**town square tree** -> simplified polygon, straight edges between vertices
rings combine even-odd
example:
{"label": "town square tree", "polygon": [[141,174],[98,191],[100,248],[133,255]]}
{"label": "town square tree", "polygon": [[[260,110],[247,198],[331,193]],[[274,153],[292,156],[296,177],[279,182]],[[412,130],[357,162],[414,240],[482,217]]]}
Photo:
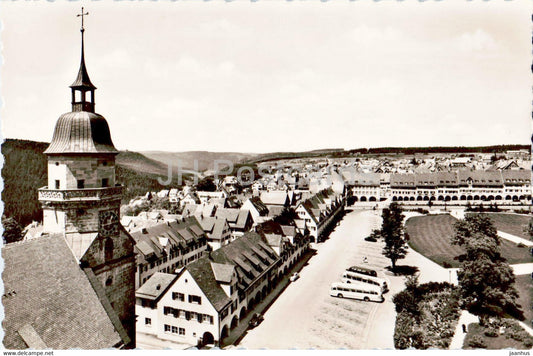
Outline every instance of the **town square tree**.
{"label": "town square tree", "polygon": [[10,243],[22,240],[23,236],[22,234],[23,228],[14,218],[10,218],[3,216],[2,219],[2,225],[4,230],[3,233],[4,243]]}
{"label": "town square tree", "polygon": [[533,218],[531,218],[528,224],[524,229],[524,233],[525,232],[529,235],[530,239],[533,239]]}
{"label": "town square tree", "polygon": [[407,247],[406,249],[407,241],[404,233],[403,222],[404,216],[402,212],[402,209],[397,203],[393,202],[388,208],[384,208],[382,214],[382,225],[380,234],[386,244],[382,251],[383,255],[391,260],[392,270],[396,271],[396,263],[399,259],[403,259],[407,253]]}
{"label": "town square tree", "polygon": [[457,273],[463,307],[471,313],[479,317],[480,326],[486,326],[490,317],[503,317],[509,315],[523,318],[523,314],[517,303],[518,293],[514,286],[515,278],[513,271],[501,253],[500,248],[501,240],[490,218],[482,215],[467,215],[464,220],[458,221],[455,225],[455,234],[452,238],[452,244],[461,246],[465,253],[457,257],[461,262],[461,266]]}

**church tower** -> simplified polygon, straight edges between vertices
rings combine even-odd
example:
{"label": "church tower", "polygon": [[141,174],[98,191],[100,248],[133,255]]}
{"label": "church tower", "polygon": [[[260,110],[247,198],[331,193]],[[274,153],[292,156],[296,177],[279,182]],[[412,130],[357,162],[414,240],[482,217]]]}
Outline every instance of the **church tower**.
{"label": "church tower", "polygon": [[109,127],[105,118],[95,112],[95,88],[90,79],[85,65],[83,16],[88,15],[82,9],[81,44],[81,64],[76,78],[71,87],[71,111],[60,116],[56,124],[52,140],[45,153],[48,159],[48,186],[39,189],[39,199],[42,205],[44,231],[50,233],[62,233],[74,255],[88,276],[96,292],[105,293],[104,307],[112,308],[127,333],[133,344],[135,333],[135,272],[134,241],[120,223],[120,205],[124,187],[116,183],[115,159],[118,152],[112,142]]}

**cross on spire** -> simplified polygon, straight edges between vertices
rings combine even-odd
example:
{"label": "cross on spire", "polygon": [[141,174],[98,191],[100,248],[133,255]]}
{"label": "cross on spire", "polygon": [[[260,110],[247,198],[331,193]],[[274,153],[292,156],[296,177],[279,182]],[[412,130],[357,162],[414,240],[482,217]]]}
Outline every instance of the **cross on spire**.
{"label": "cross on spire", "polygon": [[87,12],[84,13],[84,7],[82,7],[81,10],[81,14],[78,14],[75,16],[80,17],[81,17],[81,30],[83,33],[84,29],[84,16],[86,16],[90,14]]}

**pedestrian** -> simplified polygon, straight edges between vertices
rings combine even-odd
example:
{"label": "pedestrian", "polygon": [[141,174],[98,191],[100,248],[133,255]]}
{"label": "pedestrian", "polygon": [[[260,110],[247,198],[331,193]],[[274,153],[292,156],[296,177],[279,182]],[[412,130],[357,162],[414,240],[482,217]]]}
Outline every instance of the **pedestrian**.
{"label": "pedestrian", "polygon": [[367,258],[365,255],[363,258],[363,263],[368,263]]}
{"label": "pedestrian", "polygon": [[467,329],[465,324],[462,324],[462,327],[463,333],[467,333]]}

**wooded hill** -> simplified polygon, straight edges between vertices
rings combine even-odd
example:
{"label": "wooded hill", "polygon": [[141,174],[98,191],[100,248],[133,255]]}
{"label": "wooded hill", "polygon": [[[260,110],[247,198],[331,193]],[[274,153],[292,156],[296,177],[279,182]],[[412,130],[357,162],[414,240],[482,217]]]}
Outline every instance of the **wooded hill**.
{"label": "wooded hill", "polygon": [[[2,175],[4,187],[2,194],[2,199],[4,203],[4,216],[13,218],[25,227],[34,220],[42,222],[42,212],[38,197],[38,188],[47,186],[47,158],[43,153],[49,143],[14,139],[7,139],[2,145],[1,151],[4,156],[4,165],[2,169]],[[117,167],[116,174],[117,182],[126,187],[124,201],[128,201],[135,196],[142,195],[149,191],[157,191],[170,187],[161,185],[156,178],[161,177],[162,181],[167,179],[167,169],[165,164],[149,158],[135,152],[126,151],[120,153],[117,157]],[[174,175],[171,187],[179,187],[177,175]]]}

